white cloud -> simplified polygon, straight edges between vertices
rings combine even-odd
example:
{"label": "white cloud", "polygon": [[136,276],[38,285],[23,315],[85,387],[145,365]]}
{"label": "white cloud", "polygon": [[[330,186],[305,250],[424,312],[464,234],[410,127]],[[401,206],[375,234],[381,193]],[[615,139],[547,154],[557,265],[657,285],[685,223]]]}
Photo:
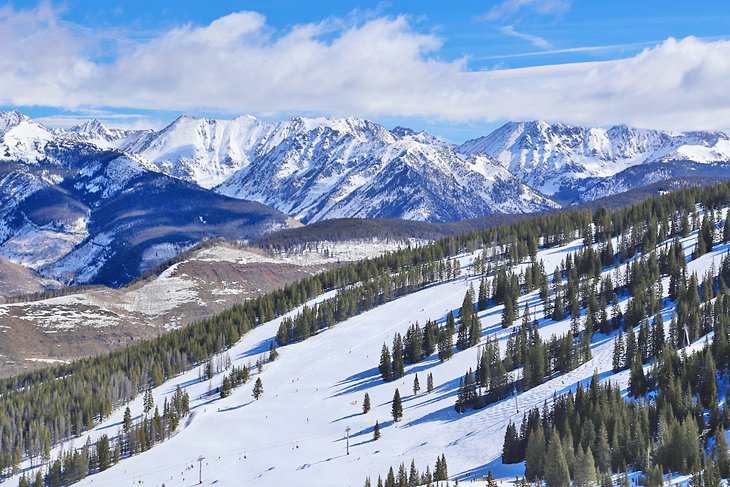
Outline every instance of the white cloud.
{"label": "white cloud", "polygon": [[571,7],[571,0],[504,0],[493,7],[492,7],[485,16],[485,20],[498,20],[515,14],[525,10],[534,12],[543,15],[553,15],[565,13]]}
{"label": "white cloud", "polygon": [[531,43],[536,47],[543,49],[548,49],[551,47],[549,42],[545,39],[541,37],[534,35],[529,34],[516,31],[512,25],[509,25],[498,28],[501,32],[507,35],[525,40]]}
{"label": "white cloud", "polygon": [[82,35],[58,21],[56,12],[46,6],[33,11],[0,10],[0,105],[43,105],[77,109],[100,107],[134,110],[202,111],[227,114],[251,113],[266,116],[295,113],[373,117],[416,117],[461,122],[540,118],[582,124],[626,123],[646,127],[685,129],[726,129],[730,115],[730,93],[725,89],[730,73],[730,41],[707,42],[691,37],[681,40],[670,39],[635,56],[613,61],[485,71],[470,71],[466,58],[450,62],[439,57],[442,40],[434,35],[414,32],[407,18],[372,18],[360,23],[338,19],[297,26],[286,32],[276,32],[259,13],[243,12],[224,17],[206,26],[184,25],[147,40],[132,44],[125,39],[112,61],[94,61],[98,40],[87,33]]}

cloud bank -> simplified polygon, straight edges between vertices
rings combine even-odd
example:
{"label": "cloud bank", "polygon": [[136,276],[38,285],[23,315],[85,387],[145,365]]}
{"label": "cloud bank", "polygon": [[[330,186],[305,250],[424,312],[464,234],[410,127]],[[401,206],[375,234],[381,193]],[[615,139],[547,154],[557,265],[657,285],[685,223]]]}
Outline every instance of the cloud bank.
{"label": "cloud bank", "polygon": [[316,24],[297,25],[285,32],[277,32],[260,13],[240,12],[222,17],[205,26],[183,25],[142,41],[120,40],[112,53],[99,52],[99,46],[109,44],[103,33],[83,31],[60,22],[58,13],[48,5],[32,10],[0,9],[0,104],[50,106],[71,110],[100,107],[181,111],[209,111],[224,114],[250,113],[267,116],[295,113],[373,117],[424,117],[453,122],[541,119],[595,125],[622,123],[647,127],[682,129],[723,129],[730,126],[730,92],[725,88],[730,75],[730,41],[706,42],[696,38],[669,39],[632,57],[610,61],[482,71],[469,69],[468,59],[446,60],[439,56],[443,40],[434,34],[417,32],[406,17],[380,17],[354,23],[331,18]]}

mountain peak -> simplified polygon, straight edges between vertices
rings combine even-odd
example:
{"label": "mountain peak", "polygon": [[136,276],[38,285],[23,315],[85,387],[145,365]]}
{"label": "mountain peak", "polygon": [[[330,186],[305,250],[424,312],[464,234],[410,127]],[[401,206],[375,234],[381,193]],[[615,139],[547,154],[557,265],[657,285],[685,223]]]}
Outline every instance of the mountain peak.
{"label": "mountain peak", "polygon": [[3,133],[9,129],[22,123],[31,121],[31,119],[20,112],[16,110],[11,111],[0,111],[0,133]]}
{"label": "mountain peak", "polygon": [[100,121],[97,119],[92,119],[84,122],[71,127],[68,131],[78,134],[97,135],[102,135],[107,136],[111,134],[110,130]]}

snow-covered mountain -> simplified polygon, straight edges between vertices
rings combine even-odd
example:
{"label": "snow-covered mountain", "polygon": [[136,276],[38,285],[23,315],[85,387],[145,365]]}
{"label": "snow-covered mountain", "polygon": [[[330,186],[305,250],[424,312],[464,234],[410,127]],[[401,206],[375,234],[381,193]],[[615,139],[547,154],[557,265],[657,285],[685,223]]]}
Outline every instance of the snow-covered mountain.
{"label": "snow-covered mountain", "polygon": [[228,120],[200,119],[183,115],[161,131],[147,134],[130,144],[120,144],[119,148],[147,159],[162,172],[237,198],[246,198],[270,205],[305,222],[337,217],[395,217],[422,220],[457,220],[498,212],[529,212],[555,207],[553,203],[521,184],[507,171],[485,156],[468,156],[455,153],[453,146],[429,134],[401,128],[391,131],[378,124],[357,118],[335,119],[298,117],[278,123],[265,122],[249,116]]}
{"label": "snow-covered mountain", "polygon": [[107,127],[98,120],[93,119],[72,127],[67,130],[60,129],[55,131],[56,134],[73,141],[90,143],[104,149],[113,148],[117,148],[134,143],[138,139],[153,131],[151,130],[124,130]]}
{"label": "snow-covered mountain", "polygon": [[507,123],[487,136],[468,141],[460,146],[458,152],[465,154],[484,154],[492,157],[513,174],[523,183],[544,194],[569,201],[596,185],[603,187],[605,191],[593,191],[593,199],[612,194],[606,192],[607,184],[599,184],[604,178],[611,178],[632,167],[672,161],[685,161],[698,164],[730,162],[730,140],[726,134],[718,132],[694,132],[680,133],[654,130],[636,129],[621,125],[605,128],[588,128],[546,123],[541,121]]}
{"label": "snow-covered mountain", "polygon": [[[99,124],[72,131],[52,131],[16,112],[0,113],[0,256],[64,283],[88,283],[123,284],[158,264],[142,257],[155,248],[185,249],[206,238],[248,239],[257,237],[266,232],[299,224],[276,210],[254,202],[230,198],[163,174],[154,165],[137,155],[100,147],[98,143],[102,137],[105,144],[134,135],[107,130]],[[82,141],[74,136],[93,133],[99,136]]]}
{"label": "snow-covered mountain", "polygon": [[21,160],[28,163],[35,163],[44,158],[46,144],[54,139],[54,135],[41,124],[32,120],[18,111],[0,112],[0,161]]}
{"label": "snow-covered mountain", "polygon": [[[93,282],[100,279],[117,284],[140,273],[120,260],[112,267],[127,274],[123,279],[101,270],[105,263],[90,268],[90,260],[109,263],[119,234],[137,242],[134,231],[145,232],[151,209],[170,220],[158,219],[153,225],[182,229],[171,242],[164,239],[149,244],[171,244],[180,248],[208,236],[255,236],[268,229],[294,224],[286,216],[262,206],[254,208],[244,201],[237,208],[235,201],[252,199],[306,223],[339,217],[385,217],[432,221],[455,221],[496,213],[526,213],[591,201],[674,177],[730,177],[730,137],[718,132],[678,133],[616,126],[607,129],[575,127],[541,122],[509,123],[484,137],[456,146],[427,133],[401,127],[391,130],[365,119],[294,118],[279,122],[267,122],[248,115],[226,121],[182,116],[160,131],[128,131],[108,128],[95,119],[68,129],[51,130],[18,112],[0,112],[0,254],[64,282]],[[183,221],[183,213],[200,223],[209,221],[199,203],[217,208],[215,229]],[[274,218],[267,224],[254,217],[254,231],[242,232],[244,222],[239,211]],[[130,215],[118,231],[114,218]],[[140,211],[136,214],[119,206],[122,201]],[[226,216],[226,204],[236,208]],[[186,194],[194,203],[180,200]],[[100,209],[115,208],[108,215]]]}

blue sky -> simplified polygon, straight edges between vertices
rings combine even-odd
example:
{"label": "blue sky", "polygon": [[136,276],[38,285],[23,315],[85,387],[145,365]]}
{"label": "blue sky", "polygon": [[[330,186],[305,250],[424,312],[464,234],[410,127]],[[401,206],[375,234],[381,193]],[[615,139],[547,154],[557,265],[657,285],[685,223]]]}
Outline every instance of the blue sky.
{"label": "blue sky", "polygon": [[298,114],[309,116],[363,116],[391,126],[403,125],[426,130],[456,142],[484,134],[506,120],[535,118],[579,124],[604,125],[617,123],[675,129],[728,129],[730,100],[717,86],[729,73],[730,1],[679,2],[637,1],[518,0],[445,2],[264,1],[168,2],[67,0],[59,3],[13,2],[0,8],[0,104],[4,109],[16,108],[51,125],[66,125],[94,116],[114,126],[162,126],[182,113],[229,118],[246,112],[272,121]]}

